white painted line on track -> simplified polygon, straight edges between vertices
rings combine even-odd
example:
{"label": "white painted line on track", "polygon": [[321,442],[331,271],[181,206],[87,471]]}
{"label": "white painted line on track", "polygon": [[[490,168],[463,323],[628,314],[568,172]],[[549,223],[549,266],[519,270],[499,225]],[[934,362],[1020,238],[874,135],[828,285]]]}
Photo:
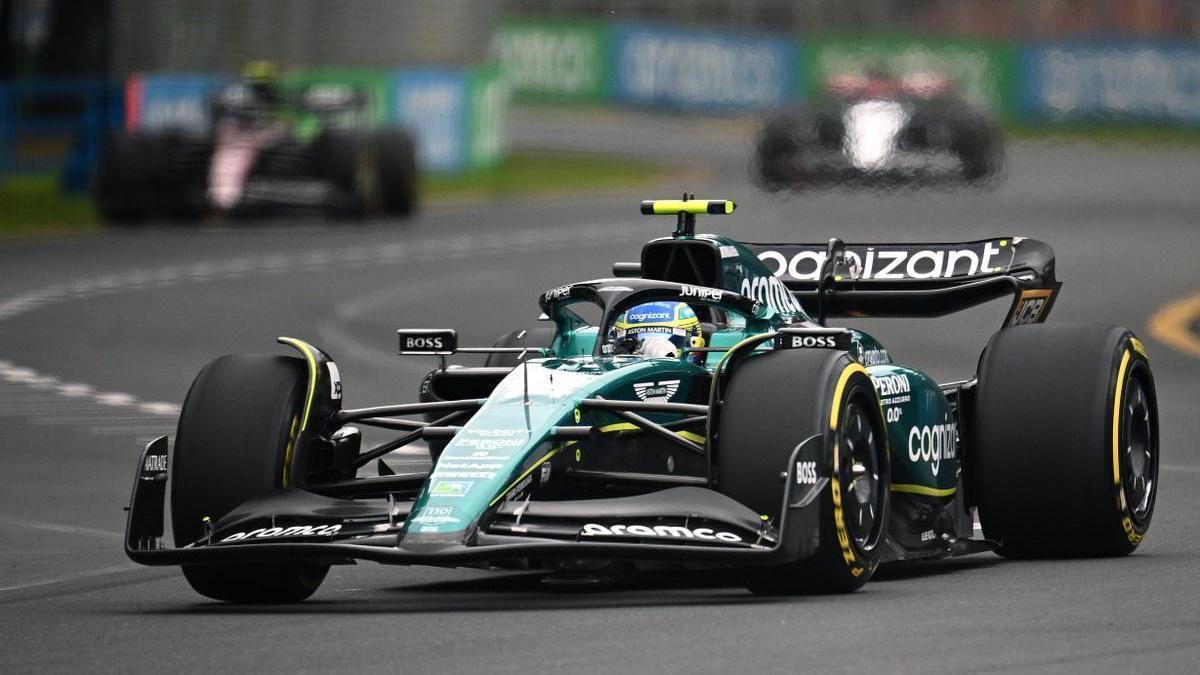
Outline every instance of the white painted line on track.
{"label": "white painted line on track", "polygon": [[17,591],[70,582],[97,577],[129,572],[137,570],[146,570],[146,567],[130,563],[128,564],[102,568],[40,580],[7,586],[0,587],[0,593]]}
{"label": "white painted line on track", "polygon": [[124,535],[120,533],[80,526],[45,522],[27,519],[0,514],[0,526],[7,526],[66,534],[98,537],[108,539],[123,540]]}
{"label": "white painted line on track", "polygon": [[1162,464],[1161,468],[1168,471],[1188,473],[1200,473],[1200,466],[1188,466],[1178,465]]}
{"label": "white painted line on track", "polygon": [[[80,279],[34,290],[0,301],[0,323],[41,307],[70,300],[82,300],[103,294],[235,278],[254,273],[272,275],[299,268],[309,271],[344,265],[392,265],[415,260],[440,260],[501,254],[521,250],[546,251],[629,237],[641,237],[647,229],[643,220],[601,224],[579,224],[556,229],[525,229],[514,232],[484,232],[406,242],[395,242],[373,247],[358,245],[338,250],[322,250],[289,254],[277,253],[215,261],[184,263],[153,269],[108,274],[88,279]],[[48,389],[59,396],[103,405],[113,409],[131,408],[166,418],[178,417],[181,407],[174,403],[145,401],[131,393],[104,391],[86,383],[64,383],[58,377],[0,359],[0,383],[5,381],[32,389]]]}

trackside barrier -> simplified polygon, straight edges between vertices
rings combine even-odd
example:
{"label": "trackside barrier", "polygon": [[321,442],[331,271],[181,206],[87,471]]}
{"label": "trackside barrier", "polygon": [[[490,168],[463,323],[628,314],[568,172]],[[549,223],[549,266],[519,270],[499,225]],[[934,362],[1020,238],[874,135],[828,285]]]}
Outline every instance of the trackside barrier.
{"label": "trackside barrier", "polygon": [[81,191],[87,188],[91,170],[106,130],[119,124],[121,110],[120,89],[102,80],[63,79],[59,80],[37,80],[0,83],[0,173],[61,171],[61,187],[67,191]]}
{"label": "trackside barrier", "polygon": [[880,35],[816,36],[799,43],[777,36],[708,29],[687,29],[648,23],[517,19],[503,21],[492,48],[516,98],[563,104],[595,103],[707,111],[763,109],[823,98],[825,82],[838,75],[861,75],[883,63],[898,77],[923,72],[949,77],[964,96],[1007,119],[1032,124],[1059,121],[1153,122],[1186,125],[1200,124],[1200,44],[1170,41],[1021,43],[1010,41]]}
{"label": "trackside barrier", "polygon": [[634,105],[656,105],[680,109],[758,109],[772,107],[803,98],[800,84],[799,45],[776,37],[752,37],[708,30],[690,30],[617,24],[611,32],[611,93],[613,100]]}
{"label": "trackside barrier", "polygon": [[210,98],[223,86],[232,80],[228,77],[205,74],[163,74],[151,73],[133,75],[125,82],[125,127],[127,131],[155,131],[167,128],[196,132],[206,130],[210,123]]}
{"label": "trackside barrier", "polygon": [[1106,43],[1075,42],[1025,46],[1021,52],[1020,79],[1022,83],[1020,100],[1022,120],[1032,123],[1054,120],[1152,121],[1187,125],[1200,124],[1200,44],[1172,42],[1140,42]]}
{"label": "trackside barrier", "polygon": [[605,22],[508,20],[502,24],[492,44],[492,51],[514,93],[526,100],[539,100],[556,103],[600,103],[608,98],[610,28]]}

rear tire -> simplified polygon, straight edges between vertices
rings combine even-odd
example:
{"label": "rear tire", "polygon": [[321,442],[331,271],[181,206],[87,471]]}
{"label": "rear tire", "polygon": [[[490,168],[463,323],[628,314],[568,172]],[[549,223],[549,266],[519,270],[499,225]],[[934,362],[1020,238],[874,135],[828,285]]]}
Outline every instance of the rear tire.
{"label": "rear tire", "polygon": [[1000,555],[1021,558],[1127,555],[1137,548],[1149,526],[1156,496],[1159,453],[1157,409],[1153,379],[1143,345],[1127,328],[1082,324],[1041,324],[1008,328],[994,335],[981,357],[969,460],[985,537],[1001,542]]}
{"label": "rear tire", "polygon": [[[845,353],[822,350],[783,350],[749,357],[733,372],[720,413],[720,440],[716,459],[720,491],[772,520],[779,518],[785,485],[780,476],[796,446],[814,434],[834,439],[825,467],[817,473],[832,477],[819,497],[819,546],[811,556],[789,564],[747,569],[746,586],[758,594],[847,593],[862,587],[877,568],[881,553],[879,545],[886,530],[890,474],[883,421],[875,391],[865,369],[852,361]],[[830,425],[831,416],[838,420],[836,428]],[[856,476],[855,464],[863,469]]]}
{"label": "rear tire", "polygon": [[[192,384],[181,413],[171,470],[171,508],[176,546],[190,545],[204,537],[204,517],[214,522],[245,501],[275,488],[303,486],[308,469],[305,458],[293,456],[306,392],[307,368],[299,358],[264,355],[234,355],[218,358],[203,369]],[[262,564],[183,565],[184,576],[196,592],[214,599],[231,602],[297,602],[310,596],[319,587],[330,565],[305,561]]]}
{"label": "rear tire", "polygon": [[320,174],[334,185],[340,195],[337,204],[330,207],[334,214],[352,219],[365,217],[380,209],[375,173],[373,172],[374,158],[366,138],[361,134],[338,130],[326,130],[318,139],[314,147]]}
{"label": "rear tire", "polygon": [[402,129],[383,129],[376,133],[377,157],[377,181],[384,214],[390,215],[409,216],[416,211],[418,203],[418,175],[416,161],[415,145],[412,136]]}
{"label": "rear tire", "polygon": [[150,149],[147,139],[118,132],[107,135],[100,154],[94,188],[94,196],[98,212],[107,223],[115,225],[127,225],[146,220],[150,211],[147,195],[151,178]]}

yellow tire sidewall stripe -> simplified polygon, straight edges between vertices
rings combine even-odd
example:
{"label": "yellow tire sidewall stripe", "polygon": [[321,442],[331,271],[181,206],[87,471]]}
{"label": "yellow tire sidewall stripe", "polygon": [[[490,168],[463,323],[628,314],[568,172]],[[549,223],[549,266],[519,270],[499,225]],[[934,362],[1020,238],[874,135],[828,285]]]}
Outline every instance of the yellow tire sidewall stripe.
{"label": "yellow tire sidewall stripe", "polygon": [[285,450],[284,466],[282,468],[282,484],[285,488],[290,484],[291,470],[294,448],[300,435],[307,429],[311,410],[315,401],[316,385],[319,374],[316,358],[310,345],[301,340],[288,337],[279,337],[278,342],[291,346],[301,352],[305,358],[308,368],[308,378],[306,399],[298,431],[294,418],[287,446]]}
{"label": "yellow tire sidewall stripe", "polygon": [[834,441],[832,448],[833,469],[830,479],[830,489],[836,535],[843,560],[846,564],[851,575],[855,577],[861,576],[865,570],[859,560],[857,553],[851,545],[842,508],[842,491],[838,475],[840,458],[839,437],[837,433],[842,399],[848,381],[856,372],[869,377],[869,373],[861,364],[851,363],[842,370],[836,384],[831,405],[829,427]]}
{"label": "yellow tire sidewall stripe", "polygon": [[1123,392],[1126,372],[1130,361],[1130,351],[1124,350],[1120,363],[1114,395],[1112,419],[1112,463],[1113,483],[1120,491],[1121,485],[1121,480],[1119,464],[1119,431],[1120,413],[1123,400]]}

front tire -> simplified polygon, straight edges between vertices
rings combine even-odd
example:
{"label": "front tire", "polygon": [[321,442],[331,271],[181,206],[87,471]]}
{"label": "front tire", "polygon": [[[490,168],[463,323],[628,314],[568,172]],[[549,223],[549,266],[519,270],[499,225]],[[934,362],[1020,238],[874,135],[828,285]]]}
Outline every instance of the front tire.
{"label": "front tire", "polygon": [[[193,383],[181,412],[171,470],[171,512],[176,546],[186,546],[204,538],[204,519],[214,522],[245,501],[275,488],[304,485],[308,469],[306,458],[295,456],[307,382],[307,368],[299,358],[263,355],[233,355],[219,358],[206,366]],[[252,564],[185,565],[182,572],[195,591],[210,598],[231,602],[299,602],[316,591],[328,571],[329,564],[304,562]]]}
{"label": "front tire", "polygon": [[1159,453],[1156,393],[1144,345],[1126,328],[1086,324],[1043,324],[1006,328],[994,336],[981,357],[970,460],[979,513],[986,537],[1001,542],[1000,555],[1019,558],[1127,555],[1137,548],[1149,527],[1156,497]]}
{"label": "front tire", "polygon": [[749,357],[733,371],[721,409],[717,463],[720,491],[773,520],[779,517],[785,487],[780,477],[795,447],[812,435],[822,435],[827,441],[826,465],[817,473],[831,477],[828,486],[819,493],[818,549],[808,557],[792,563],[747,570],[746,585],[758,594],[845,593],[862,588],[880,562],[880,543],[886,528],[890,471],[882,416],[876,394],[866,370],[843,353],[823,350],[783,350]]}

